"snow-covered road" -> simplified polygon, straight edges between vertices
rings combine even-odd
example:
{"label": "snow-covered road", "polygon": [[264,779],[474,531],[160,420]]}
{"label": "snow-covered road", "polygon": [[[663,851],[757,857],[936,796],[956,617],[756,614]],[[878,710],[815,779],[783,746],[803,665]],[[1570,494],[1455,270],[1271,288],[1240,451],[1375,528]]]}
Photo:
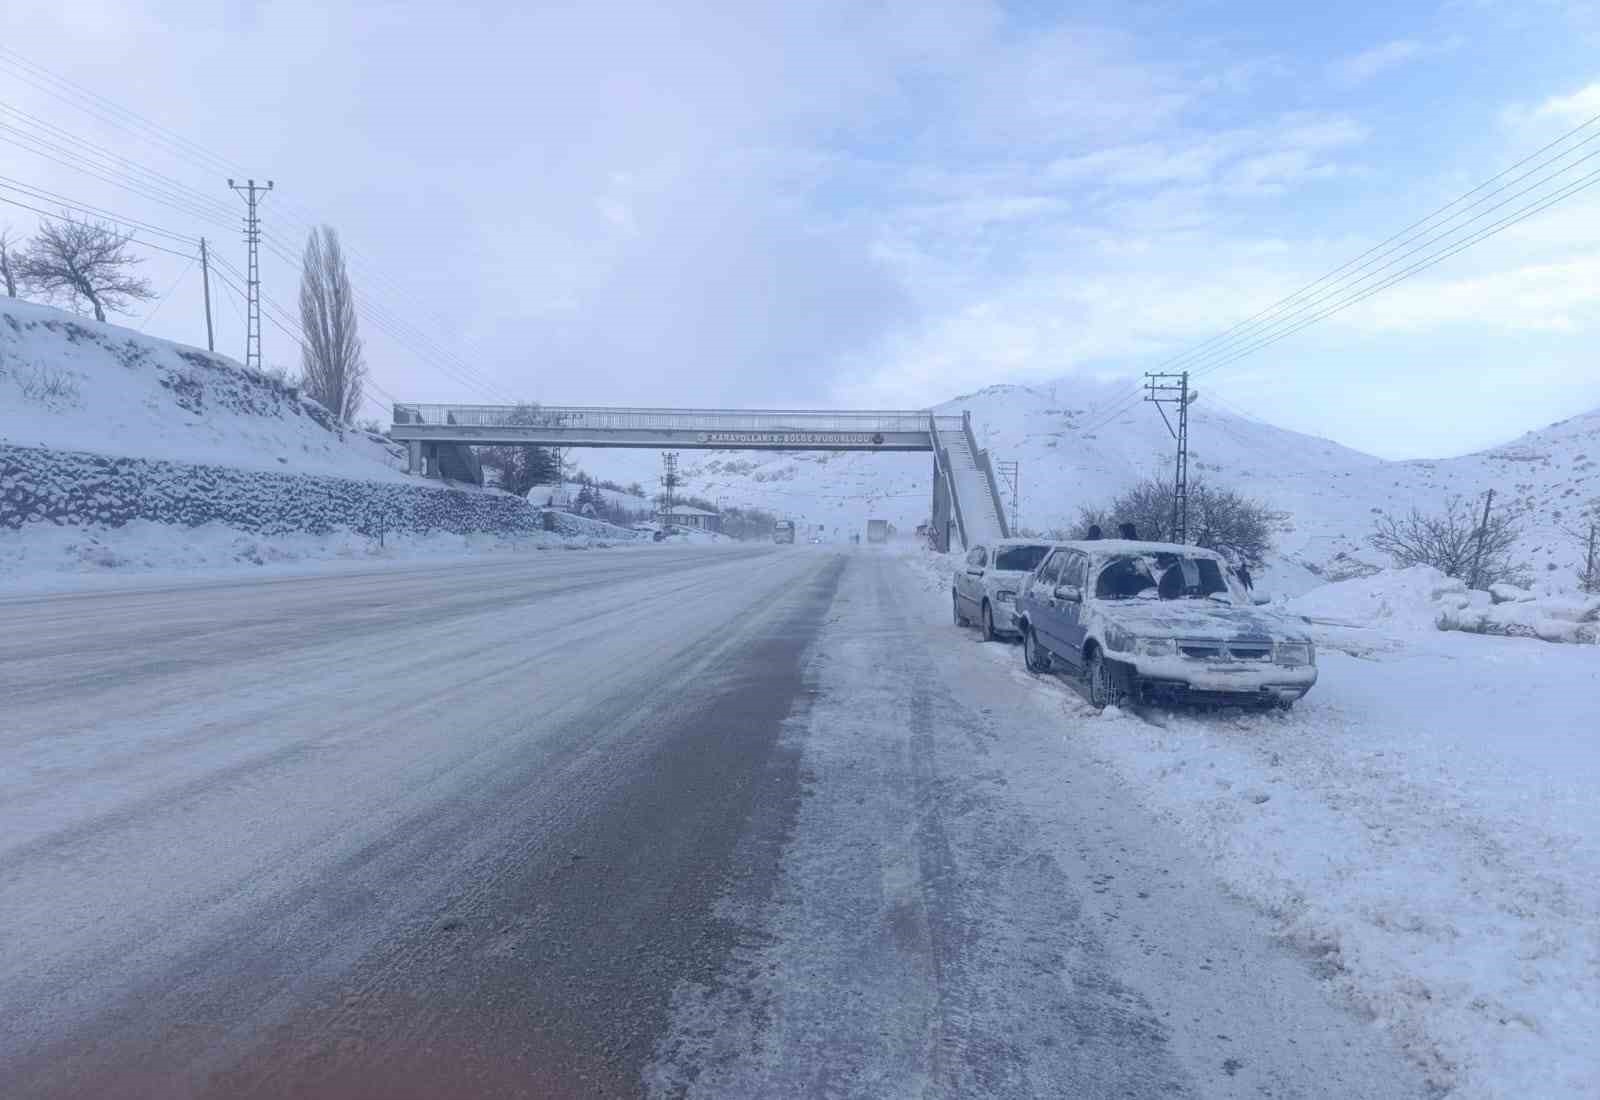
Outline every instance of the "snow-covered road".
{"label": "snow-covered road", "polygon": [[1106,768],[1062,736],[1060,705],[1043,706],[1011,665],[932,616],[919,579],[896,558],[875,552],[658,547],[0,601],[0,1093],[22,1096],[1324,1096],[1424,1096],[1416,1067],[1336,998],[1315,957],[1282,944],[1269,920],[1228,895],[1182,837],[1131,800]]}

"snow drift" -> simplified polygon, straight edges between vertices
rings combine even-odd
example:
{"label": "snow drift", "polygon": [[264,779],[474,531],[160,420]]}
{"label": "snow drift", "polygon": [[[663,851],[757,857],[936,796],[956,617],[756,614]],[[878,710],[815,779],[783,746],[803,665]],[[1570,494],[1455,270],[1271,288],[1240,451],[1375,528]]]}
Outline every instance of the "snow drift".
{"label": "snow drift", "polygon": [[1464,582],[1425,564],[1325,585],[1288,602],[1287,610],[1324,626],[1405,632],[1448,630],[1536,638],[1551,642],[1600,642],[1600,595],[1584,596],[1547,592],[1543,595],[1501,584],[1490,591],[1469,590]]}

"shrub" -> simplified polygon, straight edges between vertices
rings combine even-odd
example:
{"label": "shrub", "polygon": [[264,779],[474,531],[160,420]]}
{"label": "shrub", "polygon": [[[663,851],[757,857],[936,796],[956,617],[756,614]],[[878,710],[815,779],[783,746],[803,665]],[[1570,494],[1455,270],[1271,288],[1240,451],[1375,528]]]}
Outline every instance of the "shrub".
{"label": "shrub", "polygon": [[[1272,532],[1283,518],[1264,503],[1230,489],[1215,487],[1204,481],[1194,481],[1189,488],[1188,541],[1194,545],[1219,552],[1233,562],[1259,568],[1273,545]],[[1091,525],[1098,525],[1106,537],[1114,537],[1121,523],[1132,523],[1141,539],[1170,542],[1175,536],[1173,509],[1175,490],[1171,483],[1147,478],[1119,496],[1105,507],[1081,509],[1074,537],[1085,538]]]}
{"label": "shrub", "polygon": [[1512,563],[1511,552],[1522,531],[1509,511],[1491,515],[1487,523],[1482,525],[1476,506],[1458,495],[1448,498],[1441,513],[1425,514],[1413,506],[1403,517],[1381,511],[1368,541],[1373,548],[1389,555],[1397,566],[1428,565],[1480,589],[1502,582],[1525,587],[1532,581],[1527,568]]}

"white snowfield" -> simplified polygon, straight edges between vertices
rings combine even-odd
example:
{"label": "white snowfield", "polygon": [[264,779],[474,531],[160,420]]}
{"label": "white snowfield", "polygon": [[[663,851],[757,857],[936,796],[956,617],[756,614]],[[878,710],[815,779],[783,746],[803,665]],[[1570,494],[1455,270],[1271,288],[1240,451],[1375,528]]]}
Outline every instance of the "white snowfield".
{"label": "white snowfield", "polygon": [[329,430],[327,414],[312,402],[222,356],[46,306],[0,297],[0,442],[26,446],[297,473],[327,474],[369,480],[405,480],[399,450],[384,440],[356,430]]}
{"label": "white snowfield", "polygon": [[[978,653],[1013,672],[1014,684],[1074,748],[1088,749],[1122,776],[1127,796],[1175,824],[1233,890],[1272,918],[1282,938],[1319,957],[1327,980],[1400,1041],[1436,1084],[1463,1098],[1574,1100],[1600,1095],[1600,767],[1600,646],[1542,644],[1537,638],[1482,636],[1438,629],[1438,619],[1462,594],[1462,586],[1426,569],[1327,586],[1288,604],[1291,611],[1315,615],[1320,680],[1294,711],[1281,715],[1216,716],[1153,709],[1096,715],[1070,683],[1029,676],[1012,646],[985,646]],[[950,560],[924,553],[911,558],[923,575],[931,613],[947,611]]]}

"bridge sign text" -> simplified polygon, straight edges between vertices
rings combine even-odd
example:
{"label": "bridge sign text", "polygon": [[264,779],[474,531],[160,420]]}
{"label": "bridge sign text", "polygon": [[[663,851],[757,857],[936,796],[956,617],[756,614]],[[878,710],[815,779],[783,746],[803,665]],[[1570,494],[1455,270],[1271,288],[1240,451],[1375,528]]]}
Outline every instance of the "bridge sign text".
{"label": "bridge sign text", "polygon": [[699,442],[737,446],[760,445],[796,446],[819,445],[879,445],[885,441],[881,433],[754,432],[724,431],[699,433]]}

